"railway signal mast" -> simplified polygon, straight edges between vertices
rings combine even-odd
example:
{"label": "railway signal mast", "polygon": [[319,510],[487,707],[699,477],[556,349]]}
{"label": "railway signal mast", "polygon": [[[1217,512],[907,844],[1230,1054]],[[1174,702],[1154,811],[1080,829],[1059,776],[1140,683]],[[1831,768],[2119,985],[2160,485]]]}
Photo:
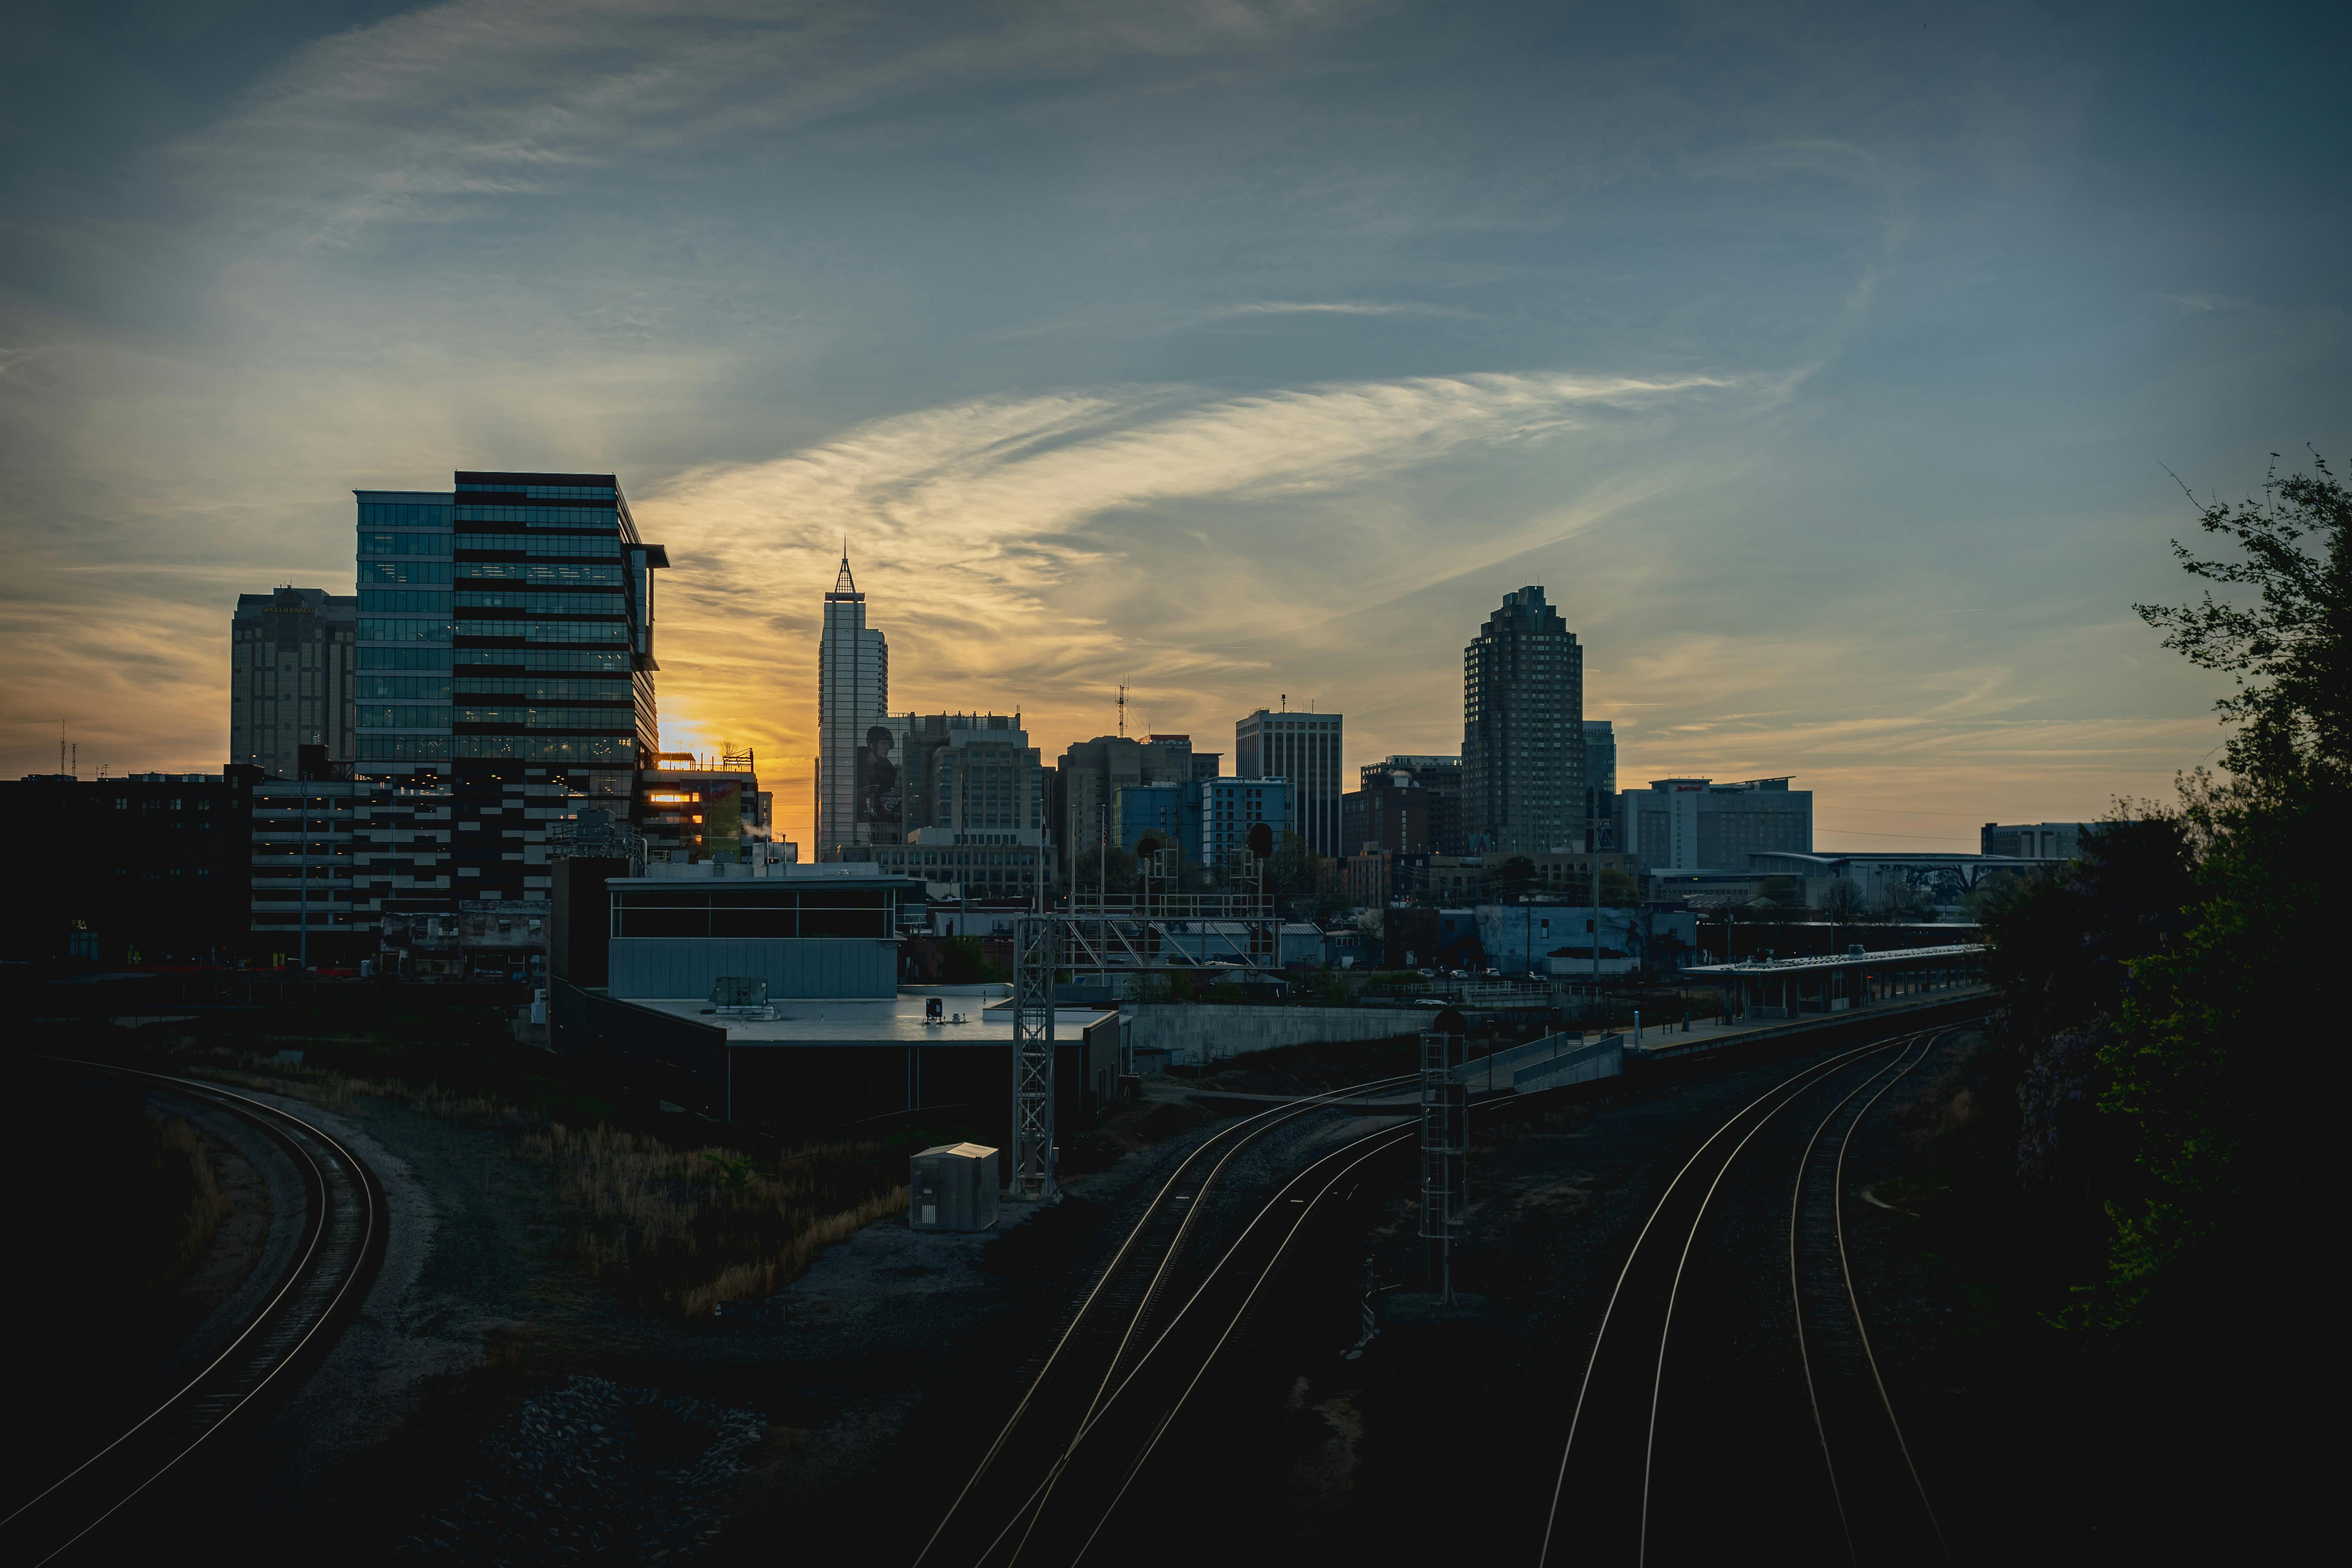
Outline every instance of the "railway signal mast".
{"label": "railway signal mast", "polygon": [[1451,1284],[1451,1244],[1463,1220],[1465,1196],[1467,1085],[1456,1072],[1464,1058],[1465,1026],[1459,1013],[1449,1007],[1433,1019],[1432,1028],[1421,1036],[1423,1064],[1421,1093],[1421,1237],[1430,1244],[1432,1281],[1440,1307],[1456,1305]]}
{"label": "railway signal mast", "polygon": [[1055,1195],[1055,990],[1058,975],[1138,975],[1206,968],[1278,973],[1282,966],[1280,926],[1268,876],[1273,830],[1262,822],[1251,827],[1249,854],[1237,868],[1239,887],[1217,893],[1176,892],[1181,855],[1150,838],[1138,844],[1141,863],[1151,869],[1136,893],[1112,895],[1101,882],[1091,898],[1074,886],[1068,909],[1029,912],[1015,921],[1011,1157],[1006,1175],[1011,1197],[1040,1201]]}

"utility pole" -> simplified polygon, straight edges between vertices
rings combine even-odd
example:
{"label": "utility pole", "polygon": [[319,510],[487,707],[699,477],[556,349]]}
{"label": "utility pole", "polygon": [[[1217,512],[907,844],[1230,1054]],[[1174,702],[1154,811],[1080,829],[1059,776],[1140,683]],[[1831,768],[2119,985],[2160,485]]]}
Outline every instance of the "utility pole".
{"label": "utility pole", "polygon": [[1430,1245],[1433,1291],[1440,1306],[1454,1306],[1450,1265],[1451,1241],[1464,1214],[1464,1181],[1466,1154],[1466,1085],[1455,1080],[1454,1070],[1461,1059],[1465,1037],[1451,1031],[1460,1016],[1450,1012],[1441,1015],[1433,1029],[1422,1035],[1420,1237]]}

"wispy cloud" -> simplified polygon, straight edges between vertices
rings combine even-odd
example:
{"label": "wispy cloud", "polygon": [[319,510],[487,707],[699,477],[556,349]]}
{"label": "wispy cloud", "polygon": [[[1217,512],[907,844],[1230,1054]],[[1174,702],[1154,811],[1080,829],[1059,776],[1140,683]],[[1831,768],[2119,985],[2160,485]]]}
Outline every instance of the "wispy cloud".
{"label": "wispy cloud", "polygon": [[1889,194],[1907,183],[1907,175],[1885,154],[1840,140],[1817,138],[1744,142],[1689,157],[1683,166],[1693,178],[1761,180],[1802,174],[1824,175]]}
{"label": "wispy cloud", "polygon": [[1467,313],[1450,307],[1412,302],[1334,301],[1296,301],[1263,300],[1216,307],[1204,313],[1213,318],[1295,314],[1322,314],[1373,317],[1408,315],[1457,316]]}
{"label": "wispy cloud", "polygon": [[1081,72],[1119,57],[1182,57],[1255,47],[1353,17],[1359,0],[1131,0],[1114,7],[1045,3],[955,10],[817,0],[455,0],[331,37],[309,47],[230,121],[182,152],[205,184],[326,241],[347,240],[375,222],[447,219],[483,199],[508,199],[576,186],[613,164],[755,132],[790,129],[951,79]]}
{"label": "wispy cloud", "polygon": [[1538,442],[1606,414],[1730,387],[1727,378],[1694,375],[1650,379],[1552,374],[1480,374],[1335,384],[1212,400],[1180,387],[1128,387],[1024,399],[982,400],[872,421],[818,447],[768,462],[705,469],[684,477],[650,504],[696,519],[708,544],[724,552],[834,549],[844,535],[879,560],[967,573],[994,569],[1017,553],[1023,578],[1090,549],[1082,530],[1088,520],[1159,502],[1216,498],[1247,500],[1347,489],[1472,447]]}
{"label": "wispy cloud", "polygon": [[2247,309],[2252,302],[2244,297],[2208,293],[2160,294],[2161,300],[2183,313],[2191,315]]}
{"label": "wispy cloud", "polygon": [[[1390,479],[1472,456],[1538,446],[1611,420],[1643,416],[1738,389],[1728,377],[1482,374],[1321,384],[1219,398],[1180,385],[1120,386],[1019,399],[982,399],[878,419],[772,461],[699,468],[645,500],[638,510],[684,567],[667,602],[673,649],[725,650],[726,668],[745,669],[745,613],[764,606],[761,662],[794,679],[814,661],[814,600],[845,538],[881,622],[940,700],[974,688],[1054,709],[1108,668],[1157,675],[1171,692],[1203,688],[1263,657],[1236,647],[1301,631],[1336,604],[1374,602],[1491,553],[1528,549],[1531,539],[1461,532],[1446,516],[1390,515],[1370,494]],[[1270,534],[1234,522],[1328,505],[1358,509],[1351,549],[1333,556],[1312,531]],[[684,651],[665,660],[666,694],[706,683],[711,699],[734,682]],[[1173,571],[1188,584],[1174,625],[1154,583]],[[1307,571],[1319,574],[1314,595],[1297,591]],[[1542,527],[1554,536],[1576,524],[1551,517]],[[782,605],[770,585],[794,584]],[[1289,570],[1290,553],[1318,552]],[[682,719],[703,705],[679,700]]]}

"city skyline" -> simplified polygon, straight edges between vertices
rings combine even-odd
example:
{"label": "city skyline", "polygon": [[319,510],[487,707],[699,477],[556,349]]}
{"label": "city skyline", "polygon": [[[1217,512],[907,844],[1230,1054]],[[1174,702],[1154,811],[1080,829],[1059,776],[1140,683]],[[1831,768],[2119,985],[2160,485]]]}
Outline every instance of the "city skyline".
{"label": "city skyline", "polygon": [[[845,534],[919,703],[1022,711],[1043,751],[1116,730],[1115,690],[1130,686],[1130,727],[1214,735],[1282,695],[1348,715],[1344,765],[1455,748],[1460,646],[1505,591],[1544,584],[1587,649],[1585,716],[1616,723],[1622,779],[1795,773],[1819,795],[1823,846],[1966,849],[1983,821],[2081,820],[2218,757],[2217,679],[2165,655],[2129,605],[2177,595],[2166,541],[2195,526],[2168,468],[2203,496],[2253,491],[2264,453],[2342,452],[2352,426],[2338,210],[2308,200],[2342,147],[2317,61],[2267,58],[2261,32],[2073,26],[2024,8],[1947,20],[1838,8],[1611,18],[1336,6],[1132,7],[1118,27],[1052,10],[932,11],[901,30],[883,7],[815,29],[617,5],[567,19],[470,2],[415,11],[270,5],[131,37],[60,12],[17,105],[47,150],[5,174],[16,221],[0,250],[0,399],[13,477],[0,516],[16,563],[0,610],[27,658],[0,708],[0,773],[53,768],[60,719],[85,770],[213,770],[229,756],[227,613],[237,594],[284,584],[349,593],[349,491],[441,488],[452,465],[621,472],[646,535],[668,542],[659,714],[666,748],[758,750],[784,834],[809,843],[818,604]],[[2179,118],[2217,76],[2267,83],[2227,124]]]}

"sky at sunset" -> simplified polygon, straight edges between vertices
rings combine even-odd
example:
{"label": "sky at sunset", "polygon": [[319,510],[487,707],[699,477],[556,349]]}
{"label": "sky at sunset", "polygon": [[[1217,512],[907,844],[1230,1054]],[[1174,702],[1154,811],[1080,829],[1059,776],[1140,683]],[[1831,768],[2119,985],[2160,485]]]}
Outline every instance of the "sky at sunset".
{"label": "sky at sunset", "polygon": [[1585,646],[1585,716],[1617,721],[1622,777],[1797,775],[1825,848],[1973,848],[1981,822],[2089,817],[2216,757],[2215,681],[2159,647],[2132,603],[2188,595],[2166,541],[2194,527],[2183,489],[2243,496],[2271,462],[2352,455],[2345,11],[2340,8],[1241,4],[236,3],[12,6],[0,299],[5,774],[53,769],[61,719],[84,771],[218,770],[227,747],[228,619],[236,595],[288,584],[352,592],[352,489],[446,489],[456,468],[614,471],[675,567],[656,584],[665,749],[754,748],[789,836],[808,837],[819,608],[844,543],[890,649],[894,710],[1020,710],[1045,755],[1116,727],[1115,690],[1130,687],[1130,722],[1230,752],[1236,717],[1285,700],[1344,712],[1349,763],[1460,747],[1462,647],[1507,591],[1542,584]]}

